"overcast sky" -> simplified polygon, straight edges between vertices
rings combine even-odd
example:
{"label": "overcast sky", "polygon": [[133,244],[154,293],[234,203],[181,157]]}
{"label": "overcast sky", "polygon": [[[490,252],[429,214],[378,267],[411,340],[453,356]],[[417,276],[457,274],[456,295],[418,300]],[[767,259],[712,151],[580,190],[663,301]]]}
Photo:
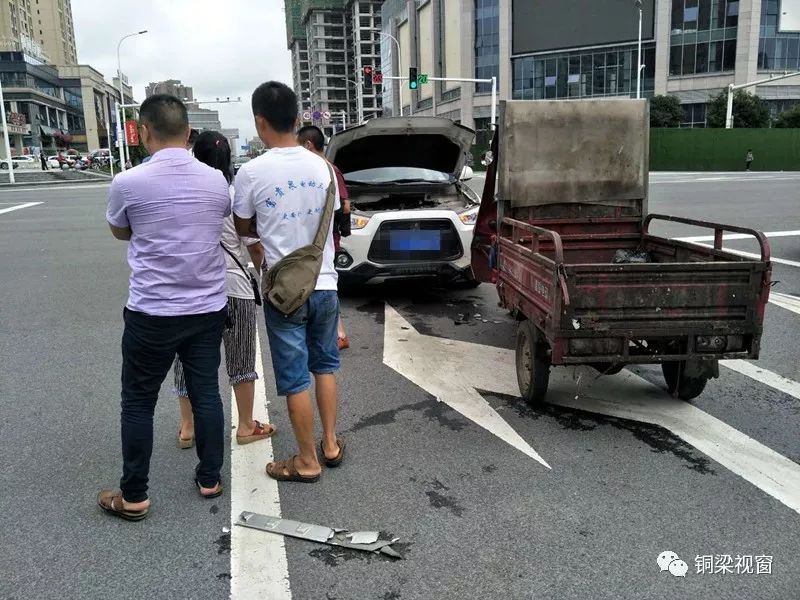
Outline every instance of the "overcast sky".
{"label": "overcast sky", "polygon": [[175,78],[193,87],[195,98],[201,100],[241,96],[242,103],[206,107],[219,109],[223,127],[239,127],[241,144],[255,134],[249,98],[257,85],[272,78],[291,84],[291,63],[286,41],[283,0],[72,0],[72,6],[79,63],[94,66],[110,83],[117,70],[116,44],[123,35],[146,29],[149,33],[126,40],[121,47],[122,70],[133,84],[135,99],[144,100],[145,87],[149,82]]}

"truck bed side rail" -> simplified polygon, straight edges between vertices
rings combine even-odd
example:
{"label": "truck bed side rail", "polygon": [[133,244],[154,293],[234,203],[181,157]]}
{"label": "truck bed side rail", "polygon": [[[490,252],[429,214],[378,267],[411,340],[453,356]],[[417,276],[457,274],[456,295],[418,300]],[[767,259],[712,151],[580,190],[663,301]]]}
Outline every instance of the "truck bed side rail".
{"label": "truck bed side rail", "polygon": [[643,225],[644,235],[650,236],[649,225],[654,220],[668,221],[685,224],[698,227],[712,229],[714,232],[714,250],[722,251],[723,233],[724,231],[752,235],[758,241],[760,248],[762,262],[769,262],[771,257],[770,245],[765,235],[761,232],[753,229],[721,224],[698,220],[659,214],[649,214],[646,218]]}

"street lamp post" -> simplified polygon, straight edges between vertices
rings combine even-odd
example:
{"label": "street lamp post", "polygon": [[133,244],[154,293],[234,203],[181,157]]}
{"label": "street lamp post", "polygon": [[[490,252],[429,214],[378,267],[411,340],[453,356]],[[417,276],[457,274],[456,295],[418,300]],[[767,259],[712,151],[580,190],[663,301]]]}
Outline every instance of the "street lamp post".
{"label": "street lamp post", "polygon": [[643,68],[642,61],[642,35],[643,5],[642,0],[635,0],[635,6],[638,10],[639,15],[638,38],[638,49],[637,72],[637,79],[636,98],[641,99],[641,77]]}
{"label": "street lamp post", "polygon": [[13,162],[11,159],[10,143],[9,139],[7,118],[4,101],[2,86],[2,82],[0,80],[0,115],[2,119],[3,133],[3,141],[9,175],[9,182],[14,185],[15,181],[15,177],[13,172],[14,166]]}
{"label": "street lamp post", "polygon": [[[392,35],[388,33],[384,32],[379,32],[379,36],[384,36],[388,38],[393,41],[396,48],[396,52],[398,69],[398,75],[401,76],[403,71],[402,70],[401,60],[400,45],[397,39]],[[402,92],[398,93],[399,108],[399,116],[403,116],[402,96]]]}
{"label": "street lamp post", "polygon": [[356,109],[358,122],[357,124],[363,123],[364,119],[364,112],[363,95],[361,85],[362,84],[357,81],[346,79],[347,82],[354,85],[356,92]]}
{"label": "street lamp post", "polygon": [[[117,48],[118,68],[118,78],[120,98],[120,104],[125,104],[122,76],[120,54],[120,49],[123,41],[129,38],[141,35],[147,33],[147,29],[124,36],[119,40]],[[124,171],[127,158],[125,150],[127,146],[127,140],[120,138],[118,141],[118,145],[120,156],[121,170]],[[124,109],[122,109],[120,118],[124,121]],[[118,127],[118,133],[122,128]]]}

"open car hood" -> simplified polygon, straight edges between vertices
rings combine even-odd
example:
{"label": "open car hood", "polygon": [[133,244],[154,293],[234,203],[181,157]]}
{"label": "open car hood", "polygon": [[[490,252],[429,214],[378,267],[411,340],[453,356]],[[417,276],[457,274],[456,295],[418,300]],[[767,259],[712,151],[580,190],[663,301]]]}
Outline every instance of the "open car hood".
{"label": "open car hood", "polygon": [[475,137],[475,132],[446,118],[434,117],[391,117],[375,119],[336,134],[330,139],[327,156],[345,174],[368,169],[390,167],[414,167],[434,170],[450,174],[458,179],[465,162],[465,157]]}

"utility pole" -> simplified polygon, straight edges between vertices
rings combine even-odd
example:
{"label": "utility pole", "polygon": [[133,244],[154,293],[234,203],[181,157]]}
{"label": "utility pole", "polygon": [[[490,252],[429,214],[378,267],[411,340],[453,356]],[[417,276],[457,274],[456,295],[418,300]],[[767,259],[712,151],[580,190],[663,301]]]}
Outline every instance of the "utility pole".
{"label": "utility pole", "polygon": [[767,78],[743,84],[731,84],[728,86],[726,123],[725,127],[729,129],[733,128],[733,107],[734,91],[756,86],[770,82],[797,76],[800,76],[800,72],[785,72],[779,75],[772,75]]}

